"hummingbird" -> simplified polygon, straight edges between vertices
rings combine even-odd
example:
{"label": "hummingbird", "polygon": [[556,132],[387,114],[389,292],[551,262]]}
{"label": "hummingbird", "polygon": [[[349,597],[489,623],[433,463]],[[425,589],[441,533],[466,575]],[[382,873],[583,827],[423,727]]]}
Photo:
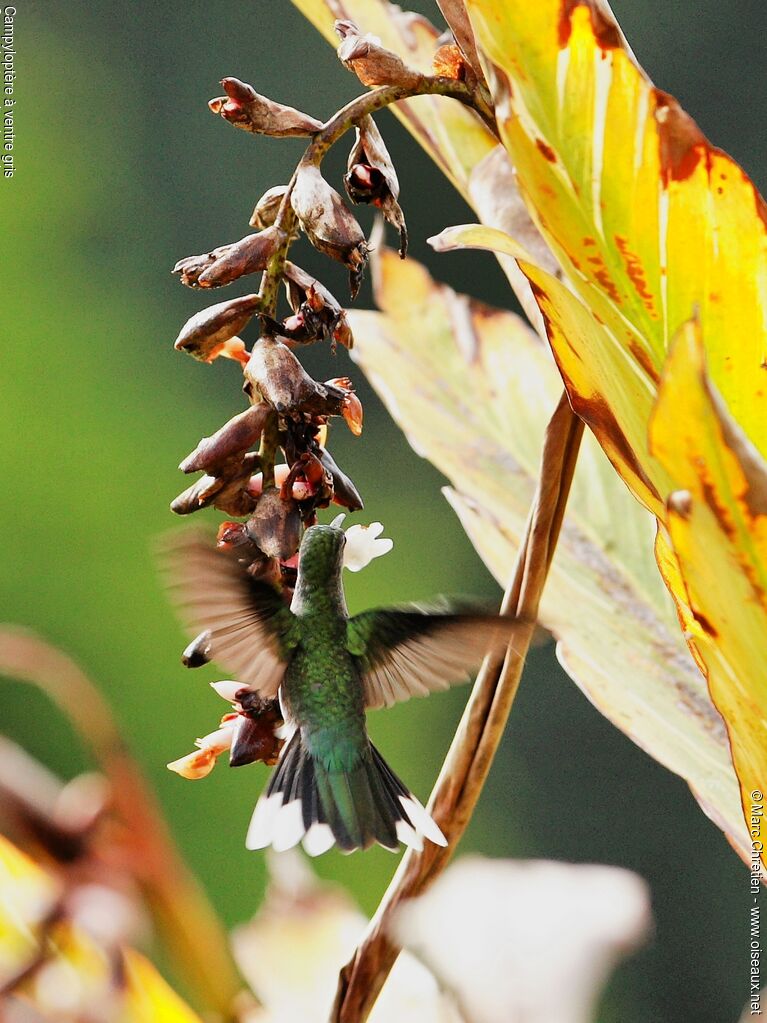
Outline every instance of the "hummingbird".
{"label": "hummingbird", "polygon": [[346,853],[378,843],[393,852],[403,844],[422,850],[424,838],[444,847],[446,838],[425,808],[388,765],[367,735],[366,711],[449,688],[450,684],[467,680],[488,652],[504,650],[518,621],[456,602],[424,607],[414,603],[365,611],[349,617],[342,579],[346,535],[339,526],[317,524],[306,530],[300,543],[296,584],[289,608],[275,587],[252,576],[244,565],[194,533],[182,534],[174,544],[172,566],[179,609],[188,626],[207,635],[207,656],[236,674],[237,679],[266,699],[279,698],[284,720],[284,744],[267,786],[256,805],[245,841],[248,849],[289,849],[301,842],[308,855],[317,856],[335,845]]}

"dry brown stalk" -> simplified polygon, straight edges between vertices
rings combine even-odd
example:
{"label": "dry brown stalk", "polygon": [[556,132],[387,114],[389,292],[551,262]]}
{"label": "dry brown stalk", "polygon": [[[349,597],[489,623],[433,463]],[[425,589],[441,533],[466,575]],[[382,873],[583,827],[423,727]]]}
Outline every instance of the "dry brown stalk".
{"label": "dry brown stalk", "polygon": [[[534,629],[534,624],[521,625],[503,661],[487,659],[480,671],[427,807],[449,841],[446,849],[428,842],[420,854],[408,848],[354,955],[341,972],[330,1023],[364,1023],[401,949],[388,937],[388,927],[397,909],[405,900],[419,895],[444,870],[474,811],[511,710]],[[573,413],[564,392],[547,428],[538,485],[517,562],[500,610],[503,614],[519,616],[522,621],[533,624],[558,539],[583,431],[583,422]]]}

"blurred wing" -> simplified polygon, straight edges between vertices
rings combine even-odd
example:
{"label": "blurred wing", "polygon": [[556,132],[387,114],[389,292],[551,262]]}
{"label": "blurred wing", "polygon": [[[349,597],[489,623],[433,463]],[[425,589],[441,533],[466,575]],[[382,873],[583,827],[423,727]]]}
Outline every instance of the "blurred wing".
{"label": "blurred wing", "polygon": [[458,613],[431,611],[410,605],[399,608],[373,610],[355,616],[348,622],[348,650],[358,657],[362,672],[367,707],[371,709],[389,706],[414,696],[426,696],[435,691],[448,689],[451,684],[466,682],[489,652],[503,653],[519,623],[516,619],[483,613]]}
{"label": "blurred wing", "polygon": [[295,618],[274,588],[256,580],[231,556],[217,550],[210,539],[196,531],[186,531],[173,536],[167,544],[163,560],[168,567],[169,585],[178,612],[184,624],[194,634],[208,630],[210,637],[210,659],[220,664],[239,681],[253,687],[264,697],[275,697],[281,683],[290,649],[295,643]]}

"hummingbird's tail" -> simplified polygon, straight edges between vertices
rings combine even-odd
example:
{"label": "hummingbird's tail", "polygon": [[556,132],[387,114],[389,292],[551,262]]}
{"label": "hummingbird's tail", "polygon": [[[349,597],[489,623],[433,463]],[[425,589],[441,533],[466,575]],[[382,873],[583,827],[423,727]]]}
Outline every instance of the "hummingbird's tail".
{"label": "hummingbird's tail", "polygon": [[439,845],[447,845],[446,839],[427,811],[391,770],[371,742],[350,770],[330,770],[306,748],[297,729],[284,748],[269,784],[257,803],[245,843],[250,850],[271,846],[278,851],[290,848],[302,841],[307,854],[317,856],[337,844],[342,851],[349,852],[378,843],[395,852],[401,843],[421,850],[424,837]]}

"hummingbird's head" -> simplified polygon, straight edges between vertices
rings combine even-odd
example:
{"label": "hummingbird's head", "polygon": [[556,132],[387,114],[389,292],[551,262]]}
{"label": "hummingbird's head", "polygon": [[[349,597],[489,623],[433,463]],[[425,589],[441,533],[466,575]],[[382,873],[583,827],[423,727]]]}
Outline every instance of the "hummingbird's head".
{"label": "hummingbird's head", "polygon": [[316,525],[309,528],[304,534],[299,551],[299,574],[304,584],[311,586],[322,586],[336,578],[340,579],[343,562],[343,555],[346,539],[344,531],[332,525]]}

